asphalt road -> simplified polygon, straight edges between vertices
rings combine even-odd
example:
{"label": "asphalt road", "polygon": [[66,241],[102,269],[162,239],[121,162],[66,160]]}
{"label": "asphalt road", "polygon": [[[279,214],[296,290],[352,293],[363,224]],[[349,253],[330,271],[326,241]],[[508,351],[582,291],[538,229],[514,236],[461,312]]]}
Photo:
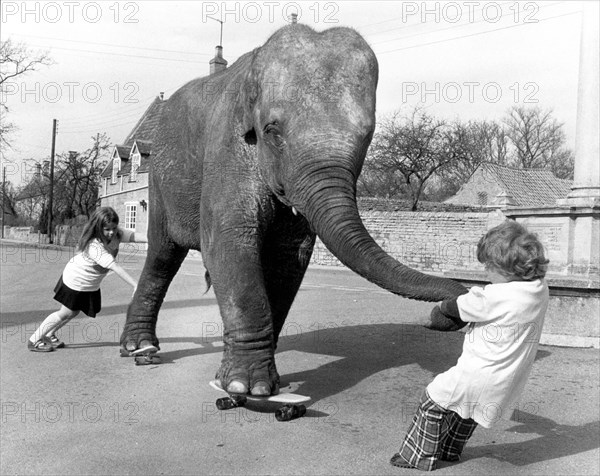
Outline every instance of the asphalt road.
{"label": "asphalt road", "polygon": [[[276,357],[283,382],[313,399],[304,418],[286,423],[277,422],[271,412],[257,412],[242,408],[219,412],[214,400],[223,395],[208,387],[221,360],[221,321],[213,292],[205,292],[202,262],[188,258],[171,286],[161,312],[157,330],[161,341],[163,364],[136,368],[132,359],[119,357],[118,342],[131,289],[115,275],[106,277],[102,290],[104,308],[96,319],[77,318],[60,332],[68,347],[49,354],[28,352],[25,342],[46,315],[57,309],[51,291],[72,252],[22,247],[5,241],[1,246],[1,331],[0,362],[2,423],[0,465],[1,474],[227,474],[316,475],[417,474],[416,470],[394,468],[388,462],[404,435],[424,386],[438,373],[453,365],[461,351],[462,333],[443,334],[423,329],[413,323],[432,305],[393,296],[345,269],[310,268],[283,331]],[[599,350],[541,346],[528,384],[516,410],[489,430],[477,429],[458,464],[444,464],[435,474],[554,475],[600,474]],[[135,277],[141,272],[144,256],[124,249],[120,256],[121,264]]]}

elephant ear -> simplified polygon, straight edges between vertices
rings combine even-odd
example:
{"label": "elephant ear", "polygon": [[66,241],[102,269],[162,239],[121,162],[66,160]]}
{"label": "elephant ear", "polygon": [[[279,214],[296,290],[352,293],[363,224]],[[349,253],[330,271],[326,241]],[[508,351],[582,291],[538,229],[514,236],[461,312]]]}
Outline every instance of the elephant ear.
{"label": "elephant ear", "polygon": [[241,120],[244,140],[249,144],[255,145],[257,142],[257,135],[254,126],[254,113],[255,107],[260,91],[259,82],[260,74],[255,66],[255,62],[259,48],[253,51],[251,61],[247,73],[244,78],[244,85],[242,89],[242,116]]}

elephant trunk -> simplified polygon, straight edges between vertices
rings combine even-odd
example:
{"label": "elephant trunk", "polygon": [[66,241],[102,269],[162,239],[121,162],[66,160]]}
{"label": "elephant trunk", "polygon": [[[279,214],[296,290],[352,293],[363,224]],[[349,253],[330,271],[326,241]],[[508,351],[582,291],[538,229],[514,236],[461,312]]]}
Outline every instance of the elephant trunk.
{"label": "elephant trunk", "polygon": [[[341,167],[339,160],[332,161],[332,165],[325,171],[311,173],[312,178],[305,180],[313,184],[304,196],[302,211],[321,240],[330,251],[345,265],[368,280],[393,293],[409,298],[427,301],[439,301],[456,297],[466,292],[465,288],[458,283],[449,279],[427,275],[407,267],[390,256],[375,242],[364,226],[358,211],[355,195],[355,186],[356,178],[352,168]],[[332,180],[332,171],[337,177]],[[320,178],[316,174],[323,174]]]}

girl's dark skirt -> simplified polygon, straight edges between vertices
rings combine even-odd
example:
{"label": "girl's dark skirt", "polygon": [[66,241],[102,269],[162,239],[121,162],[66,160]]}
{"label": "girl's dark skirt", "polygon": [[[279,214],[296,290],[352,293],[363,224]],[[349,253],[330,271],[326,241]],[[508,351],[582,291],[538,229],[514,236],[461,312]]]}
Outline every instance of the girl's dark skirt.
{"label": "girl's dark skirt", "polygon": [[101,310],[101,295],[100,290],[89,292],[73,290],[64,284],[61,276],[54,289],[55,294],[54,299],[72,311],[81,311],[90,317],[95,317],[97,313]]}

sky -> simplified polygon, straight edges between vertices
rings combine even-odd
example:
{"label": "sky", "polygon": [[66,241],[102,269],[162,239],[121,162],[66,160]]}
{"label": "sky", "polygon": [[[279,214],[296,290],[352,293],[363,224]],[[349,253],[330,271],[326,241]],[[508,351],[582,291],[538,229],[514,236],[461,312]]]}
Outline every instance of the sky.
{"label": "sky", "polygon": [[31,164],[50,157],[53,118],[58,120],[57,153],[88,149],[97,133],[106,133],[113,144],[120,144],[158,93],[164,92],[166,98],[193,78],[207,75],[216,45],[223,44],[223,55],[230,64],[246,52],[264,43],[273,32],[287,24],[292,13],[297,13],[298,21],[321,31],[334,26],[350,26],[362,34],[377,55],[379,66],[377,109],[378,119],[397,111],[411,111],[417,104],[436,117],[452,120],[500,120],[513,105],[551,109],[555,118],[563,124],[568,146],[574,149],[576,120],[582,2],[566,1],[467,1],[463,2],[381,1],[219,2],[181,1],[1,1],[0,39],[26,44],[31,50],[48,52],[55,64],[5,82],[1,100],[10,108],[6,119],[16,124],[19,130],[12,137],[12,147],[1,152],[7,180],[19,185],[34,169]]}

